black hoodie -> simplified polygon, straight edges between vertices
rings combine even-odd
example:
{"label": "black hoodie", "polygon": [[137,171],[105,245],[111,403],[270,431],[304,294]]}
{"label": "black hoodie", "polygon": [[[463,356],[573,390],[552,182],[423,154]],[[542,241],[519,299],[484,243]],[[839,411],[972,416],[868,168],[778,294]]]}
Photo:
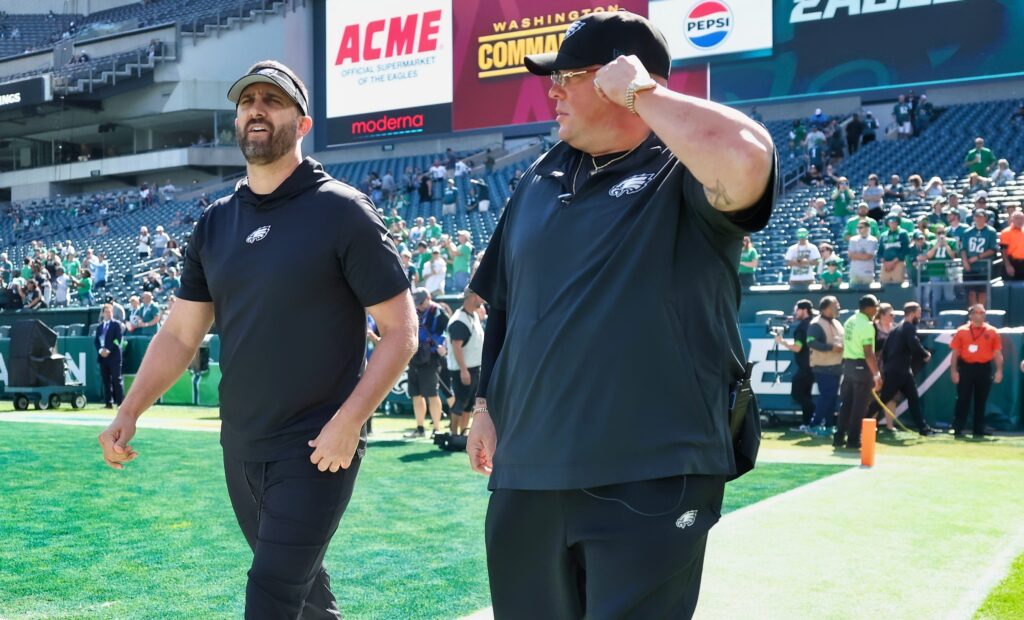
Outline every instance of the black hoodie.
{"label": "black hoodie", "polygon": [[374,206],[364,194],[330,177],[316,161],[308,157],[271,195],[256,195],[243,179],[233,194],[210,205],[199,219],[185,254],[180,299],[198,302],[213,302],[220,338],[222,444],[226,452],[241,460],[264,461],[310,455],[307,441],[314,438],[353,390],[363,369],[366,325],[365,308],[390,299],[410,287],[400,259]]}

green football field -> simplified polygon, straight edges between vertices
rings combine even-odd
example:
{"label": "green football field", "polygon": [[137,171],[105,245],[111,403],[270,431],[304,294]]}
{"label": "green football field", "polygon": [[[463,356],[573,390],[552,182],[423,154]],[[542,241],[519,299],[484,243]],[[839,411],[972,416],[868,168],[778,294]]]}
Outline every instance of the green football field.
{"label": "green football field", "polygon": [[[766,433],[762,461],[755,472],[728,486],[723,519],[711,532],[699,618],[776,617],[780,618],[1021,617],[1022,562],[1005,578],[1014,559],[1024,548],[1024,439],[976,444],[898,436],[882,446],[875,469],[858,469],[855,454],[836,455],[818,442],[787,434]],[[95,438],[109,413],[103,410],[0,413],[0,618],[240,618],[246,573],[251,556],[234,521],[224,486],[214,410],[162,407],[148,413],[133,444],[141,455],[123,473],[103,466]],[[427,441],[401,440],[409,419],[381,419],[377,423],[355,494],[326,559],[343,611],[351,618],[460,618],[489,606],[482,534],[487,495],[484,478],[469,471],[464,454],[444,454]]]}

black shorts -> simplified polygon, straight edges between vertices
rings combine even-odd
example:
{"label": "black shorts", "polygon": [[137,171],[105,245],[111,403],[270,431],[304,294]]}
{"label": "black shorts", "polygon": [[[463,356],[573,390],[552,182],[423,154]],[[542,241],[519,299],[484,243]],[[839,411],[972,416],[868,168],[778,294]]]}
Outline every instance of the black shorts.
{"label": "black shorts", "polygon": [[451,410],[453,414],[458,415],[472,413],[474,403],[479,384],[480,372],[480,367],[468,368],[471,379],[470,385],[463,385],[461,378],[461,372],[458,370],[449,370],[451,377],[451,386],[453,390],[455,398],[455,402]]}
{"label": "black shorts", "polygon": [[439,366],[434,360],[433,362],[423,365],[410,365],[408,368],[408,378],[407,387],[409,397],[415,397],[420,396],[429,398],[438,396],[439,374]]}

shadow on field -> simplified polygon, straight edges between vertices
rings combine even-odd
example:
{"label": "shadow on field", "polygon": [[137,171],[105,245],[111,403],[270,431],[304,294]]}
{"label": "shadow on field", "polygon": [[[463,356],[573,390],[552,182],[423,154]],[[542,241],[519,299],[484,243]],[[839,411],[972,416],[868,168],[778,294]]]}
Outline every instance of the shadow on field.
{"label": "shadow on field", "polygon": [[456,453],[438,449],[431,450],[433,451],[410,454],[399,457],[399,461],[407,463],[416,462],[441,458],[448,458]]}

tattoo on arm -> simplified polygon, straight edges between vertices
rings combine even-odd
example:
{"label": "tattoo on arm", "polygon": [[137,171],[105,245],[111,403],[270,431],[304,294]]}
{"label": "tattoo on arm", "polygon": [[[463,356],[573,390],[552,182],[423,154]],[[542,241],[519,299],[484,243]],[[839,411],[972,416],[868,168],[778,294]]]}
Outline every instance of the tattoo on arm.
{"label": "tattoo on arm", "polygon": [[705,187],[705,192],[709,201],[714,208],[721,211],[725,211],[730,210],[734,203],[732,199],[728,194],[724,185],[720,179],[716,179],[715,187],[711,188]]}

